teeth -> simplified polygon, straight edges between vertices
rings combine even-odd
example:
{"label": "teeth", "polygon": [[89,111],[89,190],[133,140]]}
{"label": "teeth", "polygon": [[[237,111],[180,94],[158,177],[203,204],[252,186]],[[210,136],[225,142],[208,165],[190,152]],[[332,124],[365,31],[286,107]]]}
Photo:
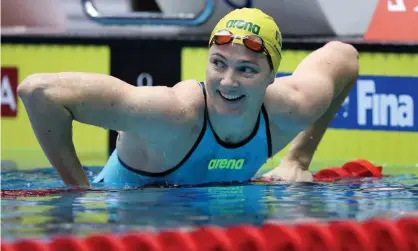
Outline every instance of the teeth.
{"label": "teeth", "polygon": [[226,99],[230,100],[234,100],[239,98],[242,96],[240,95],[235,95],[227,94],[220,92],[221,96],[222,96]]}

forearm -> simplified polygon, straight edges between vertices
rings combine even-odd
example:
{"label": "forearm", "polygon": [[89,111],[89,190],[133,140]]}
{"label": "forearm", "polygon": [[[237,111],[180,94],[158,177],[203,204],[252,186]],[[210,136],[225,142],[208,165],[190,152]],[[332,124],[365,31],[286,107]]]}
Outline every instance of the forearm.
{"label": "forearm", "polygon": [[52,165],[58,172],[66,185],[79,186],[89,186],[89,182],[76,153],[72,139],[72,115],[64,106],[52,101],[44,94],[42,90],[28,90],[31,88],[19,88],[19,94],[26,108],[32,127],[39,142],[45,154]]}
{"label": "forearm", "polygon": [[351,80],[346,86],[341,93],[334,98],[326,112],[309,127],[297,135],[291,143],[289,150],[285,157],[288,160],[292,161],[296,161],[306,170],[308,169],[313,157],[315,152],[327,129],[329,124],[332,120],[339,109],[352,88],[356,80]]}

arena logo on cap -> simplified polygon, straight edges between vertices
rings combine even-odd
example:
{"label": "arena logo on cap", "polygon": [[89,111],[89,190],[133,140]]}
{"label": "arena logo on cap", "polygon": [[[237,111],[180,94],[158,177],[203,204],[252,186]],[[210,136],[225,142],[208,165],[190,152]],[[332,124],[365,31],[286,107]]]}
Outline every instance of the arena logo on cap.
{"label": "arena logo on cap", "polygon": [[226,25],[227,28],[234,28],[246,30],[251,32],[254,34],[258,35],[261,29],[259,25],[248,22],[244,20],[229,20]]}
{"label": "arena logo on cap", "polygon": [[18,76],[18,72],[17,68],[13,67],[1,67],[1,93],[2,91],[1,100],[1,117],[17,117],[17,94]]}

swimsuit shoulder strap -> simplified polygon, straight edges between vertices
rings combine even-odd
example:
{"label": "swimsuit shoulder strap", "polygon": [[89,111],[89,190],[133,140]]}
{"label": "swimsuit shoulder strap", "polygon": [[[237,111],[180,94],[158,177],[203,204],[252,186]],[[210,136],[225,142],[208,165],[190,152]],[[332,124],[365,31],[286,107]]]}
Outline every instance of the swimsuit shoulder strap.
{"label": "swimsuit shoulder strap", "polygon": [[202,82],[198,82],[198,83],[202,89],[205,100],[205,105],[206,103],[206,97],[207,99],[206,94],[205,84]]}

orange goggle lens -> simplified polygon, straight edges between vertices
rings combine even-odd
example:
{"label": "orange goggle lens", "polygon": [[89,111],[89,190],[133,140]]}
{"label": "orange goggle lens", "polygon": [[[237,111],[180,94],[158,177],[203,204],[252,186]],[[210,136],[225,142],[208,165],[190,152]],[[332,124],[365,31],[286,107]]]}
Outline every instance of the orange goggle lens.
{"label": "orange goggle lens", "polygon": [[[251,36],[251,35],[243,38],[243,42],[246,47],[251,50],[257,52],[262,52],[264,49],[262,39],[257,36]],[[215,35],[214,38],[214,42],[218,45],[222,45],[226,44],[231,43],[234,38],[234,36],[225,34],[226,35]]]}
{"label": "orange goggle lens", "polygon": [[227,44],[231,42],[232,42],[233,38],[233,36],[231,35],[215,35],[214,38],[214,42],[219,45],[222,45]]}
{"label": "orange goggle lens", "polygon": [[263,44],[262,39],[256,36],[250,36],[252,35],[248,36],[243,41],[246,47],[254,51],[259,52],[263,51]]}
{"label": "orange goggle lens", "polygon": [[244,46],[252,51],[260,53],[263,52],[267,55],[268,59],[268,61],[272,69],[273,69],[273,65],[271,57],[264,45],[262,38],[256,35],[249,35],[244,37],[234,36],[230,31],[226,30],[222,30],[220,31],[219,31],[214,35],[212,40],[210,44],[214,43],[218,45],[224,45],[232,42],[234,38],[241,39],[242,39]]}

